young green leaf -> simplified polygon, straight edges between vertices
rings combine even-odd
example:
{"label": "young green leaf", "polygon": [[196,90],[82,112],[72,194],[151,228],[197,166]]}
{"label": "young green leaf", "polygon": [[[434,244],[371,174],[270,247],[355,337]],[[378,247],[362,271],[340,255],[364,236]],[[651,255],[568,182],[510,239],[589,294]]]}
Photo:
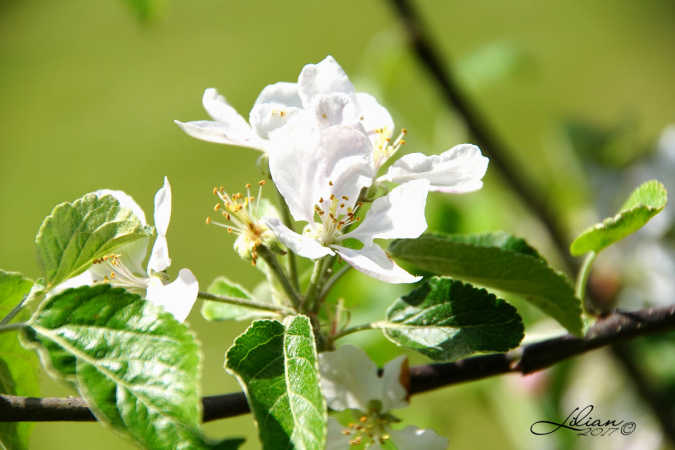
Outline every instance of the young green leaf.
{"label": "young green leaf", "polygon": [[306,450],[324,450],[326,434],[326,406],[319,387],[317,356],[313,332],[309,319],[304,316],[294,316],[286,318],[283,324],[274,320],[257,320],[234,343],[227,353],[225,367],[236,376],[246,393],[249,404],[257,422],[263,449],[292,448]]}
{"label": "young green leaf", "polygon": [[572,285],[564,275],[550,267],[546,261],[530,246],[523,240],[502,232],[468,235],[450,235],[426,234],[416,239],[404,239],[393,241],[389,248],[390,253],[396,257],[410,262],[420,268],[439,275],[448,275],[489,287],[521,295],[544,312],[554,318],[572,334],[580,335],[582,328],[580,301],[575,297]]}
{"label": "young green leaf", "polygon": [[44,220],[36,237],[36,242],[39,258],[45,273],[47,288],[53,287],[59,283],[84,271],[96,259],[108,255],[122,245],[151,235],[151,229],[143,225],[129,209],[122,208],[117,200],[109,195],[99,197],[94,194],[86,194],[85,196],[71,203],[63,203],[55,207],[51,214]]}
{"label": "young green leaf", "polygon": [[186,326],[178,322],[162,309],[136,295],[119,288],[111,288],[107,283],[91,287],[87,286],[67,290],[45,301],[31,319],[23,337],[27,344],[37,349],[43,362],[54,377],[72,383],[91,406],[98,419],[129,435],[146,448],[209,448],[200,435],[198,428],[201,417],[201,403],[199,394],[200,348],[194,336]]}
{"label": "young green leaf", "polygon": [[[256,318],[277,316],[273,311],[267,311],[259,309],[207,300],[203,302],[201,310],[202,315],[205,319],[213,321],[236,320],[242,321]],[[238,284],[231,281],[224,276],[220,276],[215,279],[208,288],[207,293],[244,300],[254,300],[253,296],[244,288]]]}
{"label": "young green leaf", "polygon": [[655,180],[651,180],[644,183],[633,191],[618,213],[613,217],[607,218],[582,232],[571,244],[570,250],[573,255],[578,256],[591,251],[597,252],[631,234],[641,228],[654,216],[665,208],[667,201],[667,191],[661,183]]}
{"label": "young green leaf", "polygon": [[378,327],[383,329],[384,335],[396,344],[416,350],[435,360],[454,360],[476,352],[501,352],[515,347],[522,341],[524,328],[522,321],[515,308],[484,289],[478,289],[470,285],[449,278],[433,277],[407,295],[396,300],[387,311],[387,321],[377,323]]}
{"label": "young green leaf", "polygon": [[[1,333],[0,338],[0,393],[24,396],[39,396],[38,373],[39,363],[34,354],[21,346],[17,337],[17,333]],[[0,271],[0,320],[4,317],[30,293],[33,282],[18,273]],[[28,443],[30,432],[33,425],[28,422],[0,422],[0,448],[4,448],[21,450],[29,448]],[[26,311],[22,309],[15,318],[20,321],[26,320],[28,315]]]}

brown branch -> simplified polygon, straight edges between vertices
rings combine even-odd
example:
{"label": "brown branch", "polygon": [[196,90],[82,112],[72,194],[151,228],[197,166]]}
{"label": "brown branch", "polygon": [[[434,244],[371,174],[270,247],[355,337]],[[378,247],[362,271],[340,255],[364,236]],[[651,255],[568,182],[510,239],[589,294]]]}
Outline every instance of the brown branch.
{"label": "brown branch", "polygon": [[[638,336],[675,329],[675,305],[666,307],[653,308],[630,312],[615,312],[597,322],[583,338],[566,335],[523,346],[510,352],[472,357],[454,362],[423,365],[411,368],[411,395],[451,385],[507,373],[528,373],[543,369],[561,361],[600,347],[624,341]],[[77,398],[30,398],[5,395],[0,395],[0,421],[91,421],[95,419],[84,400]],[[243,392],[203,397],[203,420],[207,421],[236,416],[250,411]]]}
{"label": "brown branch", "polygon": [[403,25],[411,47],[419,62],[429,73],[435,81],[449,107],[456,110],[463,118],[476,143],[490,159],[490,164],[502,174],[504,180],[510,187],[535,214],[548,230],[553,241],[571,271],[579,264],[569,255],[567,234],[543,198],[535,194],[539,190],[529,184],[509,157],[511,153],[468,99],[453,76],[448,64],[440,55],[427,32],[422,20],[410,1],[406,0],[390,0]]}

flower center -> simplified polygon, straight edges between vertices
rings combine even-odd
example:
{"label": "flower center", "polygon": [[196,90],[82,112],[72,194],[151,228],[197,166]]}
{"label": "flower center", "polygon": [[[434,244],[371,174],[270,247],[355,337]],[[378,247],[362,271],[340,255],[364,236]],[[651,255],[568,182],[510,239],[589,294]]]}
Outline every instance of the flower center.
{"label": "flower center", "polygon": [[[361,220],[355,216],[362,202],[355,202],[347,196],[342,196],[338,197],[332,193],[328,199],[320,198],[318,202],[314,206],[314,210],[319,219],[320,223],[312,224],[305,229],[305,233],[311,235],[316,239],[326,245],[334,243],[346,227]],[[333,187],[333,181],[328,181],[329,186]]]}
{"label": "flower center", "polygon": [[376,138],[374,144],[374,149],[373,158],[376,171],[392,156],[399,150],[401,146],[405,144],[404,136],[407,134],[407,130],[404,128],[392,144],[390,137],[392,132],[388,129],[380,128],[368,133],[371,134],[375,134]]}
{"label": "flower center", "polygon": [[359,417],[358,422],[352,422],[345,428],[341,431],[343,435],[350,437],[349,442],[351,446],[365,445],[366,448],[373,444],[378,444],[383,445],[391,438],[387,431],[391,420],[385,415],[380,415],[378,412],[372,411]]}
{"label": "flower center", "polygon": [[215,212],[220,212],[228,223],[222,223],[214,221],[210,217],[206,217],[206,223],[216,225],[226,229],[228,233],[238,235],[235,245],[240,255],[244,253],[251,258],[252,264],[255,265],[257,260],[257,247],[263,243],[263,239],[271,233],[267,227],[259,222],[260,214],[260,203],[262,188],[265,184],[265,179],[258,182],[259,187],[257,196],[251,196],[251,184],[245,184],[246,196],[238,192],[231,195],[226,192],[222,186],[213,188],[213,193],[221,200],[213,208]]}
{"label": "flower center", "polygon": [[146,289],[148,285],[148,279],[144,277],[140,277],[135,274],[121,262],[119,254],[111,254],[95,260],[92,262],[99,267],[96,271],[105,273],[99,281],[108,283],[114,286],[124,287],[133,291]]}

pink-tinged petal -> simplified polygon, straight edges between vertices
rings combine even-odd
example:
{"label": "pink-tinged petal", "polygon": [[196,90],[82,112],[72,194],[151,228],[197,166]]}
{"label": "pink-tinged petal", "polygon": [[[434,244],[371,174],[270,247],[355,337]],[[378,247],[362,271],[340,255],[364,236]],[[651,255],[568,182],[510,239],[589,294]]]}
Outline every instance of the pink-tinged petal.
{"label": "pink-tinged petal", "polygon": [[405,155],[395,162],[389,169],[387,173],[378,180],[399,183],[417,179],[427,179],[430,183],[430,190],[448,193],[465,193],[477,190],[482,187],[482,179],[486,172],[489,160],[482,155],[479,148],[470,144],[463,144],[454,147],[439,155],[428,156],[420,153],[416,153]]}
{"label": "pink-tinged petal", "polygon": [[328,56],[318,64],[309,64],[303,67],[298,79],[298,85],[299,95],[305,108],[309,108],[312,104],[315,97],[322,94],[341,93],[351,95],[354,93],[354,88],[347,75],[332,56]]}
{"label": "pink-tinged petal", "polygon": [[389,433],[391,440],[398,450],[447,450],[448,446],[448,439],[440,436],[431,430],[418,428],[413,426],[409,426],[401,430],[390,430]]}
{"label": "pink-tinged petal", "polygon": [[335,254],[331,249],[322,245],[314,239],[310,237],[296,233],[285,226],[279,219],[269,217],[262,220],[281,242],[293,252],[301,256],[312,259],[317,259],[329,255]]}
{"label": "pink-tinged petal", "polygon": [[398,186],[386,195],[375,200],[366,215],[362,223],[353,231],[344,235],[343,238],[354,238],[359,240],[367,246],[372,245],[373,239],[415,238],[421,235],[427,228],[425,217],[425,207],[429,184],[426,180],[414,180]]}
{"label": "pink-tinged petal", "polygon": [[271,141],[269,165],[272,177],[295,219],[312,223],[315,212],[315,206],[330,198],[331,194],[338,198],[347,197],[346,203],[354,204],[361,189],[370,185],[373,175],[371,146],[366,135],[356,128],[345,126],[336,126],[319,129],[314,119],[307,114],[297,114],[287,125],[274,132]]}
{"label": "pink-tinged petal", "polygon": [[181,269],[176,280],[169,284],[165,285],[156,277],[151,277],[147,290],[146,299],[157,305],[162,307],[176,318],[179,322],[183,322],[189,314],[197,298],[199,287],[197,279],[189,269]]}
{"label": "pink-tinged petal", "polygon": [[394,284],[411,283],[419,281],[422,277],[411,275],[395,263],[379,246],[373,244],[370,246],[364,246],[362,249],[356,250],[334,245],[332,247],[339,256],[356,269],[365,274],[382,281]]}
{"label": "pink-tinged petal", "polygon": [[192,137],[201,140],[209,142],[251,148],[262,151],[266,151],[266,142],[256,135],[251,128],[246,131],[233,130],[223,123],[212,121],[202,121],[182,122],[175,120],[174,122],[185,132]]}

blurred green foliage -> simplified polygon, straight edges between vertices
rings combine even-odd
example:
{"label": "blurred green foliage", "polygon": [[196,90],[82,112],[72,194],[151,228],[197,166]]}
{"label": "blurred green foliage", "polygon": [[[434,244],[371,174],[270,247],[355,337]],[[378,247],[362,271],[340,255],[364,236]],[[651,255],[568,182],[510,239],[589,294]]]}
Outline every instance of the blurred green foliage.
{"label": "blurred green foliage", "polygon": [[[174,264],[171,275],[183,266],[192,268],[204,288],[221,273],[253,290],[261,275],[234,255],[231,238],[220,229],[202,224],[212,205],[211,187],[220,184],[232,191],[259,178],[255,152],[196,141],[183,134],[171,121],[206,118],[199,101],[204,88],[217,87],[244,116],[265,84],[281,80],[294,81],[303,65],[333,54],[361,89],[372,91],[390,110],[397,124],[409,130],[405,151],[439,152],[469,139],[460,120],[445,109],[437,90],[404,47],[405,42],[386,2],[219,2],[166,2],[157,9],[146,1],[118,1],[3,0],[0,9],[0,267],[33,276],[39,273],[33,239],[42,220],[55,205],[99,188],[124,189],[150,214],[152,196],[167,174],[174,189],[173,217],[168,239]],[[480,0],[472,2],[417,2],[443,52],[451,58],[479,108],[515,152],[514,157],[540,194],[547,197],[571,232],[581,231],[597,217],[588,207],[604,192],[587,179],[590,164],[574,152],[564,132],[569,121],[614,131],[626,116],[632,119],[629,150],[640,154],[653,143],[663,127],[674,120],[675,4],[668,0],[588,2],[514,0],[510,2]],[[593,389],[560,389],[556,402],[535,389],[523,388],[526,379],[507,377],[463,385],[414,397],[411,407],[399,415],[422,427],[432,427],[450,439],[451,448],[597,448],[598,442],[535,439],[528,430],[531,423],[566,411],[570,404],[598,403],[611,397]],[[484,190],[462,197],[433,196],[427,211],[431,230],[480,232],[501,229],[524,236],[556,264],[546,233],[504,187],[497,172],[489,169]],[[216,394],[240,389],[222,367],[225,350],[246,325],[241,323],[208,323],[200,317],[198,305],[189,318],[205,348],[203,394]],[[97,424],[47,423],[36,425],[31,448],[47,449],[74,448],[134,448]],[[403,292],[400,287],[385,285],[352,272],[339,284],[347,305],[360,308],[352,320],[380,319],[389,303]],[[249,436],[245,449],[258,449],[250,416],[209,423],[205,429],[214,436]],[[596,352],[565,369],[569,378],[581,384],[586,374],[608,378],[603,354]],[[374,333],[348,337],[362,343],[379,364],[389,360],[399,349]],[[647,411],[607,402],[604,415],[630,414],[642,429],[655,429]],[[628,192],[617,192],[621,176],[607,171],[602,179],[617,199]],[[45,395],[73,394],[45,377],[42,390]],[[538,314],[521,306],[529,335]],[[545,382],[555,384],[561,367]],[[624,383],[604,383],[621,392]],[[642,435],[645,444],[664,445]],[[413,363],[425,361],[420,356],[410,356]]]}

